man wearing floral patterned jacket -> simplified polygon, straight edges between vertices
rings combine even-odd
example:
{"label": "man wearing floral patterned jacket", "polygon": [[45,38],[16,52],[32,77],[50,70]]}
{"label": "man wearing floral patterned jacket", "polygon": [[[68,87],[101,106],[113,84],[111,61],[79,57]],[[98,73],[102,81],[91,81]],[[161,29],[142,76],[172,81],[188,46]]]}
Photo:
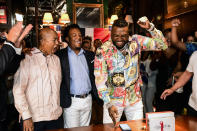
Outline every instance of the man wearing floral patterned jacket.
{"label": "man wearing floral patterned jacket", "polygon": [[127,120],[134,120],[143,118],[143,107],[140,90],[140,86],[142,86],[142,81],[139,72],[139,58],[141,50],[163,50],[167,48],[166,40],[161,32],[155,28],[153,24],[149,22],[147,18],[143,17],[143,18],[139,19],[138,24],[143,28],[147,29],[151,34],[152,38],[142,36],[138,35],[134,35],[131,37],[131,41],[129,41],[128,26],[127,22],[125,20],[121,19],[116,20],[112,26],[111,37],[112,41],[108,41],[101,46],[101,47],[97,49],[96,54],[94,66],[94,71],[96,84],[99,96],[104,102],[103,123],[112,123],[113,119],[114,124],[120,120],[123,110],[126,116]]}

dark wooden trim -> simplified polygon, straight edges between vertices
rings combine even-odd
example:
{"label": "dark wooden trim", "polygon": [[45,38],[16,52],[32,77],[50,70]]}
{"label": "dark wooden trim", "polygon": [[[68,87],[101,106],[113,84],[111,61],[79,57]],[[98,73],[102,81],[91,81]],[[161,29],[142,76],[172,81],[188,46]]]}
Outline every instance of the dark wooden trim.
{"label": "dark wooden trim", "polygon": [[197,5],[190,7],[181,9],[173,12],[165,15],[165,19],[170,19],[174,17],[175,17],[188,13],[192,12],[197,10]]}
{"label": "dark wooden trim", "polygon": [[39,31],[39,27],[38,18],[39,20],[38,15],[38,0],[36,0],[35,3],[35,24],[36,38],[36,43],[38,48],[38,43]]}

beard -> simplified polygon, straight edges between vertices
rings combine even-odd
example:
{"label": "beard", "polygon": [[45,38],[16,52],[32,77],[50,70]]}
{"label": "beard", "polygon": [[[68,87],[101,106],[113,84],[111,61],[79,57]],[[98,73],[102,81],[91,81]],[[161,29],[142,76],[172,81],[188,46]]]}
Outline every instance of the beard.
{"label": "beard", "polygon": [[120,45],[116,44],[119,42],[112,41],[114,46],[117,46],[115,47],[119,50],[123,49],[125,45],[126,45],[128,41],[120,41],[124,44]]}
{"label": "beard", "polygon": [[78,50],[81,50],[81,47],[77,47],[74,49]]}

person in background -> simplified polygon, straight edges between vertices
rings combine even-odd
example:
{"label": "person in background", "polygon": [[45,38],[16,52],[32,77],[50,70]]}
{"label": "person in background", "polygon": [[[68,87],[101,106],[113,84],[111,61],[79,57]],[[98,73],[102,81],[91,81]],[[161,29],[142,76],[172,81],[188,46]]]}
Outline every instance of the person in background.
{"label": "person in background", "polygon": [[91,46],[92,41],[92,37],[90,36],[85,36],[83,39],[83,43],[85,41],[89,43],[90,43]]}
{"label": "person in background", "polygon": [[91,44],[89,42],[85,41],[82,42],[82,47],[84,50],[91,51]]}
{"label": "person in background", "polygon": [[[155,59],[158,59],[158,52],[144,51],[141,56],[141,63],[142,64],[139,66],[143,68],[140,70],[142,78],[143,84],[143,86],[141,87],[143,103],[144,107],[144,113],[151,112],[153,112],[153,102],[156,90],[156,79],[158,72],[157,66],[156,68],[154,64]],[[143,71],[144,68],[144,72]],[[143,66],[144,64],[144,67]]]}
{"label": "person in background", "polygon": [[99,39],[95,39],[97,40],[94,40],[94,52],[96,53],[97,48],[101,47],[102,43],[103,42]]}
{"label": "person in background", "polygon": [[158,58],[158,52],[151,52],[148,59],[147,64],[147,72],[149,77],[148,78],[148,88],[146,94],[146,98],[147,98],[146,100],[147,112],[151,112],[155,111],[153,106],[153,102],[155,97],[156,87],[156,82],[158,71],[157,67],[154,67],[157,65],[154,65],[154,61],[158,60],[159,56]]}
{"label": "person in background", "polygon": [[167,96],[171,95],[172,94],[178,89],[184,86],[191,78],[193,75],[192,86],[192,93],[189,100],[189,107],[187,111],[187,113],[188,115],[197,117],[197,99],[196,92],[197,94],[196,79],[197,62],[196,60],[197,58],[197,52],[195,51],[190,58],[189,63],[186,70],[185,71],[179,78],[178,80],[171,88],[167,89],[161,94],[160,98],[165,100]]}
{"label": "person in background", "polygon": [[156,84],[155,103],[156,111],[163,111],[170,110],[175,112],[175,114],[180,114],[182,110],[181,103],[182,102],[176,101],[181,98],[182,94],[183,93],[175,93],[165,101],[161,100],[160,97],[162,93],[165,89],[167,89],[173,85],[173,74],[180,71],[185,70],[183,69],[182,68],[181,57],[182,53],[181,51],[172,46],[171,35],[172,34],[171,29],[167,29],[164,31],[164,35],[167,41],[169,46],[167,47],[169,48],[164,51],[158,52],[158,59],[156,59],[153,61],[152,61],[158,70],[157,78],[156,80]]}
{"label": "person in background", "polygon": [[[100,110],[102,110],[102,106],[100,106],[95,99],[93,99],[92,104],[92,113],[91,117],[90,124],[101,124],[102,122],[102,113],[104,113]],[[85,36],[82,42],[82,49],[86,50],[84,51],[89,51],[93,56],[96,54],[92,51],[91,50],[93,49],[91,44],[92,42],[92,38],[89,36]]]}
{"label": "person in background", "polygon": [[85,36],[82,42],[82,47],[84,50],[91,51],[92,49],[92,43],[91,45],[92,41],[92,38],[89,36]]}
{"label": "person in background", "polygon": [[[171,26],[172,30],[172,45],[178,49],[184,52],[185,54],[186,55],[182,56],[183,62],[181,63],[185,64],[182,66],[185,67],[184,70],[186,69],[188,62],[189,57],[193,54],[192,53],[196,51],[197,49],[197,42],[195,39],[194,42],[187,42],[185,43],[181,41],[179,41],[177,33],[177,29],[178,27],[181,23],[179,19],[173,19],[171,22],[172,28]],[[184,87],[184,98],[182,102],[183,104],[184,102],[185,107],[189,110],[190,110],[190,106],[188,104],[192,90],[191,85],[192,87],[192,79],[186,83]],[[174,75],[173,75],[175,79],[175,81],[178,81],[178,79],[183,73],[183,71],[179,71],[181,72],[174,73]],[[194,35],[195,37],[195,34]]]}
{"label": "person in background", "polygon": [[190,55],[195,51],[197,50],[197,44],[196,40],[195,42],[186,42],[186,43],[179,41],[177,34],[177,27],[181,24],[179,19],[173,19],[171,23],[172,25],[172,35],[171,39],[172,41],[172,45],[180,50],[184,51],[189,55]]}
{"label": "person in background", "polygon": [[148,87],[147,88],[148,84],[148,76],[149,78],[147,71],[147,62],[149,54],[149,53],[147,50],[146,52],[144,51],[141,52],[140,65],[140,74],[142,79],[143,85],[144,86],[141,86],[142,101],[144,106],[143,111],[144,115],[147,111],[147,106],[146,102],[147,98],[146,99],[146,94]]}
{"label": "person in background", "polygon": [[68,26],[67,26],[64,33],[65,38],[68,43],[68,47],[65,48],[55,53],[60,59],[62,71],[62,79],[60,91],[60,103],[63,109],[64,115],[63,113],[64,121],[64,128],[68,128],[84,126],[88,126],[90,122],[91,117],[92,103],[92,97],[93,99],[97,99],[99,100],[95,84],[95,78],[93,73],[94,69],[94,54],[93,54],[89,51],[82,49],[82,35],[80,29],[80,27],[76,24],[72,24]]}
{"label": "person in background", "polygon": [[[91,124],[103,124],[103,103],[99,103],[95,100],[93,100],[92,107],[92,113]],[[94,55],[95,55],[97,48],[101,47],[102,43],[103,42],[99,39],[95,39],[93,43],[94,48],[93,46],[94,53],[93,51]]]}
{"label": "person in background", "polygon": [[194,36],[190,35],[188,36],[187,37],[187,41],[185,42],[190,43],[194,42]]}
{"label": "person in background", "polygon": [[143,106],[141,98],[140,86],[142,86],[142,82],[141,77],[139,73],[139,55],[141,54],[141,50],[157,50],[166,49],[167,45],[162,33],[153,26],[146,17],[142,17],[144,18],[139,19],[138,24],[143,28],[147,29],[151,34],[153,38],[146,37],[138,35],[133,35],[131,41],[129,41],[128,24],[124,19],[120,19],[116,20],[112,26],[111,37],[112,41],[108,41],[101,46],[101,47],[97,49],[96,54],[94,66],[94,71],[96,84],[99,96],[104,102],[103,123],[112,123],[112,120],[115,123],[120,120],[123,112],[125,113],[127,120],[134,120],[143,118]]}
{"label": "person in background", "polygon": [[[179,19],[173,19],[171,22],[172,28],[171,26],[172,32],[172,38],[171,36],[172,46],[173,46],[180,50],[185,52],[188,56],[191,56],[193,52],[197,50],[197,42],[194,38],[194,42],[187,42],[185,43],[181,41],[179,41],[177,33],[177,29],[178,27],[181,23]],[[174,74],[174,75],[176,79],[177,81],[178,79],[176,78],[179,78],[183,72],[178,72]],[[197,31],[194,32],[194,37],[197,38]]]}
{"label": "person in background", "polygon": [[15,106],[20,115],[19,118],[22,117],[21,122],[21,131],[25,130],[26,131],[42,131],[52,129],[56,129],[63,128],[62,109],[60,106],[60,95],[61,73],[61,68],[59,58],[54,54],[55,48],[58,44],[58,40],[57,33],[53,30],[49,28],[43,28],[39,34],[39,47],[34,49],[31,53],[31,55],[26,55],[24,60],[22,60],[19,68],[16,73],[14,77],[14,82],[13,91]]}

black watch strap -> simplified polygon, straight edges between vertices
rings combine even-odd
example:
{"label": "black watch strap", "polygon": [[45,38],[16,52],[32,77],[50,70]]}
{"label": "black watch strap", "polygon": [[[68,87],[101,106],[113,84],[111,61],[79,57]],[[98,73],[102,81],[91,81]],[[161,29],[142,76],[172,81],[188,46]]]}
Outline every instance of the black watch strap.
{"label": "black watch strap", "polygon": [[14,46],[16,45],[12,42],[8,40],[5,41],[13,45]]}

